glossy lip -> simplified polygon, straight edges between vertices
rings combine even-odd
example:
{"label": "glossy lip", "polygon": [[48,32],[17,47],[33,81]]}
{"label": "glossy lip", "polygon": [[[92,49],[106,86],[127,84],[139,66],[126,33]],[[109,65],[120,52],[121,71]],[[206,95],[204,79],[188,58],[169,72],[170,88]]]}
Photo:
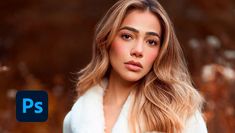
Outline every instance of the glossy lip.
{"label": "glossy lip", "polygon": [[132,60],[124,63],[125,64],[133,65],[138,67],[143,68],[142,64],[140,62],[136,62]]}

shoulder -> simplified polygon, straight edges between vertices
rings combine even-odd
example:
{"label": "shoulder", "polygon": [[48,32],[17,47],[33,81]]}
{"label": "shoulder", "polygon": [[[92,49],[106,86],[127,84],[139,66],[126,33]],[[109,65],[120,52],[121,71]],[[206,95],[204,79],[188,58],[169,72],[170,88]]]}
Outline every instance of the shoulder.
{"label": "shoulder", "polygon": [[73,123],[78,123],[73,121],[75,121],[78,120],[74,118],[80,118],[81,116],[81,112],[83,111],[84,101],[84,97],[87,97],[83,95],[84,96],[79,97],[75,102],[70,110],[65,116],[63,122],[63,133],[72,133],[73,125]]}
{"label": "shoulder", "polygon": [[63,124],[63,133],[72,133],[71,128],[71,123],[70,125],[71,121],[71,111],[67,113],[64,119]]}
{"label": "shoulder", "polygon": [[101,106],[98,104],[102,103],[101,100],[102,102],[103,89],[100,88],[99,85],[95,85],[89,89],[80,97],[76,100],[71,109],[67,114],[64,119],[63,124],[63,133],[71,133],[74,131],[78,130],[78,124],[80,128],[83,125],[85,125],[84,122],[92,117],[93,112],[91,111],[97,110],[98,107],[96,106]]}
{"label": "shoulder", "polygon": [[78,121],[81,117],[81,113],[83,110],[83,99],[84,99],[82,95],[81,97],[79,97],[73,105],[69,112],[68,112],[64,118],[63,123],[63,133],[73,133],[74,123],[78,123],[77,119]]}
{"label": "shoulder", "polygon": [[77,111],[74,110],[79,110],[80,106],[81,106],[82,98],[81,96],[80,98],[76,100],[76,101],[73,105],[71,109],[66,115],[63,121],[63,133],[72,133],[72,121],[73,113]]}
{"label": "shoulder", "polygon": [[95,100],[93,99],[97,99],[97,96],[98,98],[100,94],[101,96],[103,92],[102,91],[98,85],[96,85],[90,88],[81,96],[75,101],[69,113],[73,114],[73,112],[82,111],[84,106],[89,105]]}
{"label": "shoulder", "polygon": [[202,116],[202,113],[200,111],[196,111],[186,122],[185,127],[183,131],[183,133],[207,133],[207,129],[206,124]]}

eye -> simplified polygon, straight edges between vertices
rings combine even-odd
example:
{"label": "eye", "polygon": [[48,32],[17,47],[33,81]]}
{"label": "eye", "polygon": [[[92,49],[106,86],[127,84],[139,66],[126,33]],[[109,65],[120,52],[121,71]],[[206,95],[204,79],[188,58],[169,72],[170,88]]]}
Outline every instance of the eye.
{"label": "eye", "polygon": [[132,38],[132,36],[128,34],[121,34],[121,38],[125,40],[131,40]]}
{"label": "eye", "polygon": [[147,43],[152,46],[153,46],[157,45],[157,41],[153,40],[148,40]]}

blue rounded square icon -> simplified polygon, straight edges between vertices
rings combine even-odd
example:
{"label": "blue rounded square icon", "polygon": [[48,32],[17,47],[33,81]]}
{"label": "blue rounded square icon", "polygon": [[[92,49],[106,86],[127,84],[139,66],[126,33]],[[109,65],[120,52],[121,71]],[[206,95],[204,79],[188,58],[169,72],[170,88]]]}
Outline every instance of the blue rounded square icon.
{"label": "blue rounded square icon", "polygon": [[21,90],[16,93],[16,119],[21,122],[43,122],[47,120],[48,116],[48,95],[46,91],[39,90],[41,91],[35,90]]}

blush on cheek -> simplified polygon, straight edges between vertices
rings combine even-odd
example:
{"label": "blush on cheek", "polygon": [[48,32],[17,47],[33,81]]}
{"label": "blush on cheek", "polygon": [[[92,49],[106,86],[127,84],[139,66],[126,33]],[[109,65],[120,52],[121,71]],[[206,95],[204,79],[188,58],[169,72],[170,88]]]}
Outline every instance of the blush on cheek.
{"label": "blush on cheek", "polygon": [[111,49],[109,50],[111,50],[111,54],[115,54],[116,56],[120,56],[124,54],[125,52],[125,48],[122,46],[125,46],[119,43],[121,42],[117,41],[114,40],[111,45]]}
{"label": "blush on cheek", "polygon": [[146,56],[146,62],[149,62],[147,63],[152,65],[157,57],[158,55],[158,50],[153,50],[155,51],[149,51],[147,55]]}

